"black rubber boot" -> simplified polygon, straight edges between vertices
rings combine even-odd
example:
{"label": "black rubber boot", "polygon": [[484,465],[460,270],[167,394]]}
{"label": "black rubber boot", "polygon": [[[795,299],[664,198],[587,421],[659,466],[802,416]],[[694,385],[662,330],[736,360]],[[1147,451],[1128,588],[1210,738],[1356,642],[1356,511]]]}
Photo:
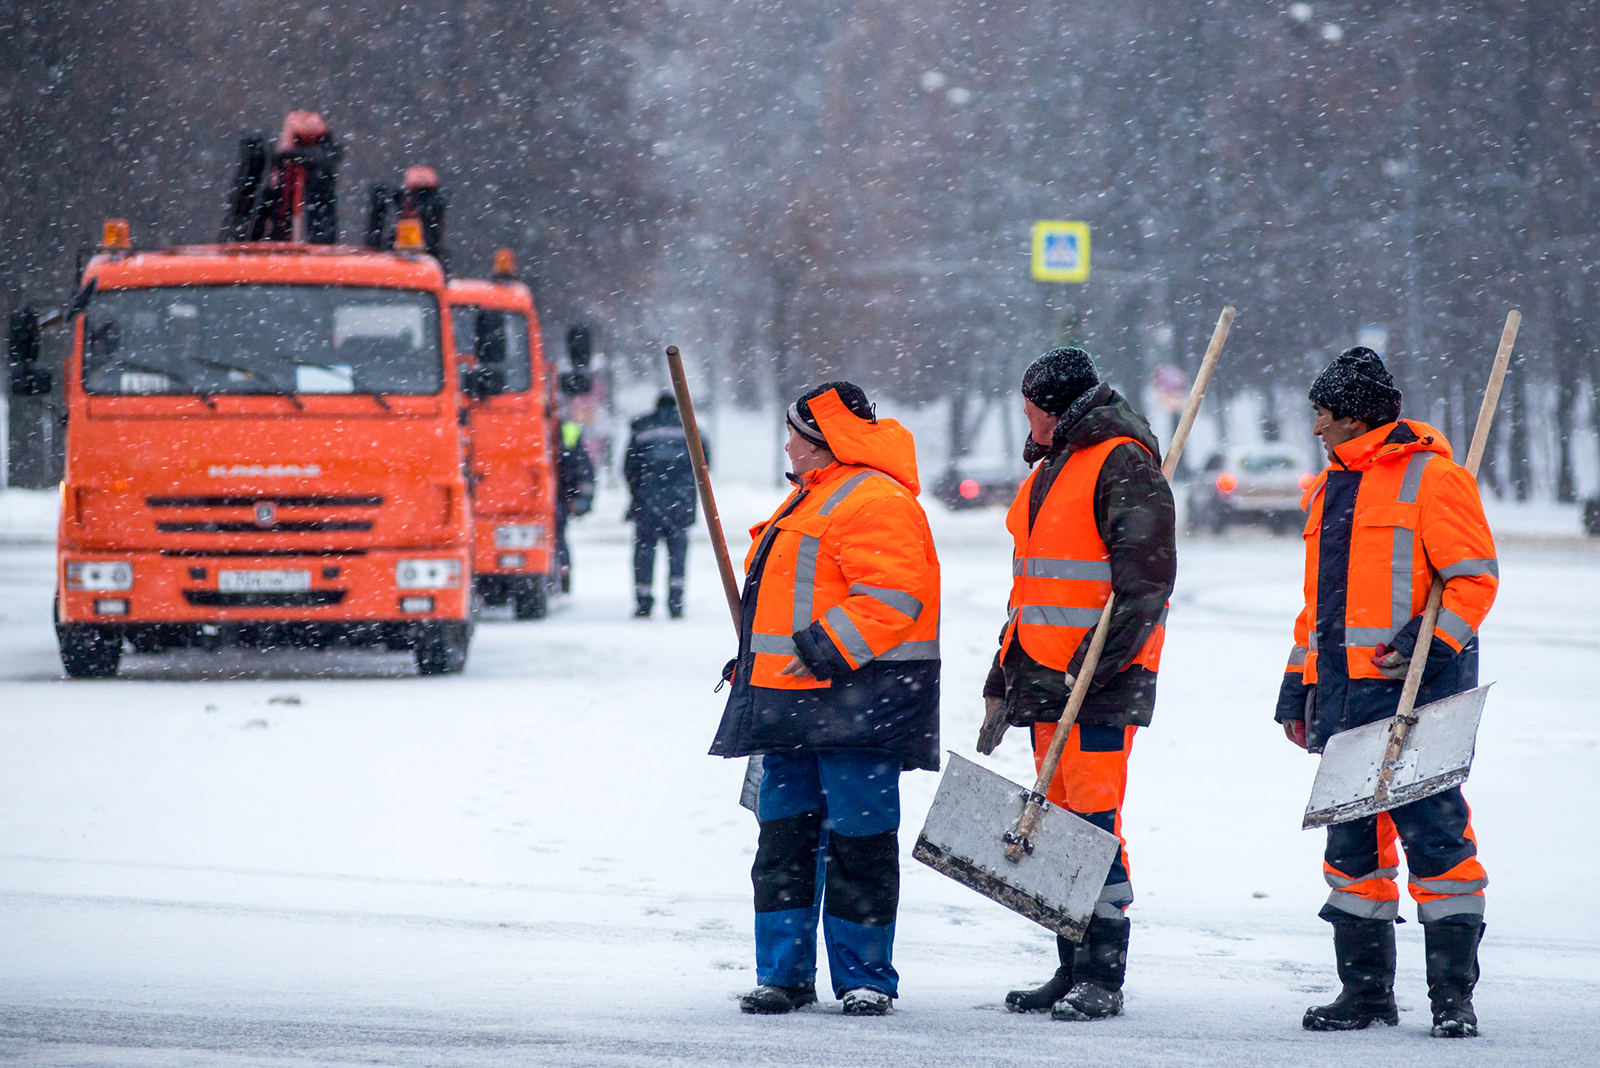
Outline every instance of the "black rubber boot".
{"label": "black rubber boot", "polygon": [[1005,1004],[1009,1011],[1018,1013],[1047,1011],[1070,991],[1073,983],[1074,961],[1079,945],[1058,935],[1057,943],[1060,965],[1052,978],[1039,987],[1029,990],[1013,990],[1006,995]]}
{"label": "black rubber boot", "polygon": [[1479,975],[1477,951],[1484,928],[1482,923],[1472,926],[1443,923],[1424,923],[1427,981],[1433,1016],[1432,1036],[1448,1038],[1473,1037],[1479,1033],[1471,996]]}
{"label": "black rubber boot", "polygon": [[762,985],[740,997],[741,1012],[756,1014],[784,1014],[817,1002],[817,997],[814,985],[787,987],[771,985]]}
{"label": "black rubber boot", "polygon": [[653,596],[647,594],[637,596],[636,601],[636,608],[633,614],[635,618],[647,618],[651,616],[654,604],[654,600]]}
{"label": "black rubber boot", "polygon": [[1087,1021],[1120,1015],[1123,1009],[1122,987],[1125,977],[1131,922],[1126,916],[1115,919],[1096,916],[1091,919],[1087,934],[1085,955],[1075,970],[1076,981],[1068,994],[1056,1003],[1052,1010],[1052,1018],[1059,1021]]}
{"label": "black rubber boot", "polygon": [[1399,1021],[1393,990],[1396,962],[1394,927],[1392,921],[1351,919],[1333,921],[1337,973],[1344,986],[1336,999],[1327,1005],[1313,1006],[1306,1010],[1302,1023],[1305,1029],[1315,1031],[1340,1031],[1362,1029],[1377,1021],[1395,1027]]}

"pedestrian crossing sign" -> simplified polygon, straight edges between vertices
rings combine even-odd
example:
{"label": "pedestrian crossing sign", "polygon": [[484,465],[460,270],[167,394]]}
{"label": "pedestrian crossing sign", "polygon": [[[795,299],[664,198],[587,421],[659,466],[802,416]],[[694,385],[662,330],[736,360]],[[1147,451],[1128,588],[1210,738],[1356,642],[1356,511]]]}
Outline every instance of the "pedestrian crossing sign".
{"label": "pedestrian crossing sign", "polygon": [[1032,234],[1032,275],[1035,280],[1050,282],[1085,282],[1089,276],[1090,229],[1087,223],[1070,221],[1039,221],[1034,224]]}

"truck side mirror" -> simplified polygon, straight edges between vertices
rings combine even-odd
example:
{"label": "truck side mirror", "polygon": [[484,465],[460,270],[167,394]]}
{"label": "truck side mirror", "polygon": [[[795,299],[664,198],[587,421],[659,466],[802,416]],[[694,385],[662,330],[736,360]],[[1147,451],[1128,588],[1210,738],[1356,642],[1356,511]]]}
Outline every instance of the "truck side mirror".
{"label": "truck side mirror", "polygon": [[508,351],[505,313],[481,308],[476,314],[475,327],[474,356],[480,364],[492,363],[497,364],[506,362]]}
{"label": "truck side mirror", "polygon": [[8,357],[10,393],[14,396],[35,396],[50,393],[52,386],[52,377],[49,370],[37,366],[41,352],[39,316],[30,307],[11,312],[9,319]]}
{"label": "truck side mirror", "polygon": [[592,389],[592,377],[590,373],[590,364],[592,353],[592,331],[587,325],[581,324],[569,328],[566,337],[568,357],[571,370],[560,375],[560,388],[562,393],[569,396],[587,393]]}
{"label": "truck side mirror", "polygon": [[460,389],[463,394],[477,400],[482,401],[504,392],[506,380],[504,370],[498,367],[478,365],[460,367]]}

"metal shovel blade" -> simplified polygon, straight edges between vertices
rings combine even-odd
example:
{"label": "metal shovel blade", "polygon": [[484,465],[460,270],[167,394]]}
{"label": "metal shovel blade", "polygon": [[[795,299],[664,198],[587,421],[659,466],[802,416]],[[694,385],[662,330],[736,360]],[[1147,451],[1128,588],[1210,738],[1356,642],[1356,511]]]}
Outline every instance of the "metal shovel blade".
{"label": "metal shovel blade", "polygon": [[760,787],[764,773],[763,758],[759,754],[748,757],[745,776],[742,783],[739,804],[759,817],[758,806]]}
{"label": "metal shovel blade", "polygon": [[1017,863],[1006,858],[1003,835],[1015,825],[1025,805],[1028,790],[953,753],[912,853],[914,858],[960,883],[1071,940],[1081,941],[1119,848],[1117,837],[1056,806],[1046,805],[1031,841],[1034,850]]}
{"label": "metal shovel blade", "polygon": [[1417,722],[1406,735],[1385,802],[1380,805],[1374,796],[1393,720],[1389,718],[1334,735],[1325,746],[1303,822],[1303,829],[1326,826],[1377,814],[1443,791],[1466,780],[1471,769],[1476,735],[1489,687],[1483,686],[1431,703],[1417,710]]}

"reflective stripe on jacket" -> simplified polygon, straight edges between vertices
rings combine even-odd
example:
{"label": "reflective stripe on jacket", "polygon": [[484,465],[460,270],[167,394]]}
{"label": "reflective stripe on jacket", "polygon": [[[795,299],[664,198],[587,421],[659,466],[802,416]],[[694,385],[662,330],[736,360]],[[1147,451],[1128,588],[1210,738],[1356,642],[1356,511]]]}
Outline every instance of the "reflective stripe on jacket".
{"label": "reflective stripe on jacket", "polygon": [[[1316,479],[1301,500],[1309,515],[1306,526],[1305,605],[1295,622],[1295,642],[1286,667],[1285,692],[1297,683],[1316,687],[1316,725],[1308,723],[1314,748],[1332,734],[1393,714],[1401,683],[1385,679],[1371,661],[1379,644],[1411,654],[1435,571],[1446,580],[1420,705],[1476,684],[1475,654],[1457,678],[1438,675],[1439,668],[1465,651],[1474,655],[1476,633],[1494,601],[1499,582],[1496,552],[1474,478],[1450,459],[1450,446],[1439,430],[1414,420],[1399,420],[1336,447],[1336,459]],[[1280,700],[1279,718],[1295,718],[1292,700]]]}
{"label": "reflective stripe on jacket", "polygon": [[[728,707],[711,752],[725,757],[802,748],[876,748],[897,754],[908,767],[937,768],[940,588],[939,565],[925,515],[915,498],[919,490],[912,436],[893,420],[865,421],[851,414],[831,391],[809,403],[838,462],[800,477],[800,486],[767,521],[751,528],[752,546],[747,555],[739,653]],[[798,654],[813,675],[783,675],[782,669]]]}
{"label": "reflective stripe on jacket", "polygon": [[[1095,487],[1106,458],[1119,445],[1138,442],[1130,437],[1115,437],[1071,454],[1042,504],[1030,528],[1028,520],[1033,483],[1042,468],[1036,468],[1020,486],[1006,519],[1014,540],[1013,572],[1008,631],[1002,645],[1002,660],[1012,640],[1019,640],[1030,657],[1053,670],[1067,671],[1078,648],[1095,627],[1112,590],[1110,554],[1098,530],[1093,505]],[[1120,670],[1137,665],[1158,672],[1165,627],[1159,622],[1132,660]]]}

